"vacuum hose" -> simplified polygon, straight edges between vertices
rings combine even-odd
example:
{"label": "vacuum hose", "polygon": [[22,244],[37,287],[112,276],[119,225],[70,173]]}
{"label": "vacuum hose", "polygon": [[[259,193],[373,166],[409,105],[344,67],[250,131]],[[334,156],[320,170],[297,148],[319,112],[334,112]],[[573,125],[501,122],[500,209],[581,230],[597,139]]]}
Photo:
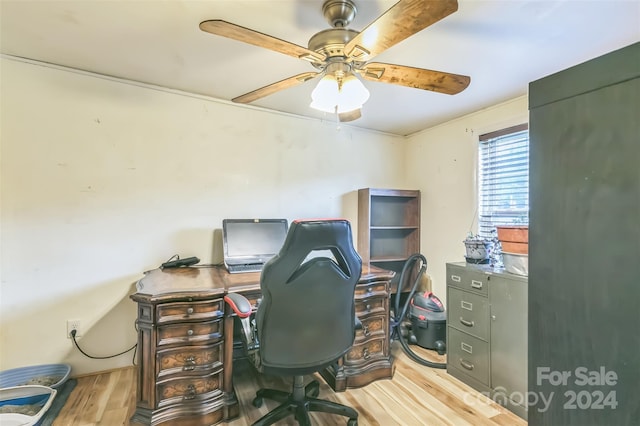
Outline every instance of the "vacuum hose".
{"label": "vacuum hose", "polygon": [[[405,263],[401,272],[398,282],[395,301],[395,306],[394,313],[391,319],[392,337],[396,335],[405,353],[412,359],[420,364],[433,368],[445,369],[447,364],[432,362],[422,358],[412,351],[406,339],[402,336],[401,326],[415,292],[422,276],[425,272],[427,267],[427,259],[421,254],[417,253],[410,256]],[[410,271],[412,266],[419,261],[423,262],[404,305],[402,311],[400,311],[400,293],[408,271]]]}

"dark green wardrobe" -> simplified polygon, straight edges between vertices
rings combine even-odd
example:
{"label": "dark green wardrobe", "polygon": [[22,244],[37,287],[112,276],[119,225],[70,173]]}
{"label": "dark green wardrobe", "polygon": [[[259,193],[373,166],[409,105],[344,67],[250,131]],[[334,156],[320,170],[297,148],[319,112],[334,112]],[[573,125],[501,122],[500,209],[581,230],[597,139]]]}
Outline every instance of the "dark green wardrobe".
{"label": "dark green wardrobe", "polygon": [[[528,341],[529,425],[640,425],[640,42],[530,83],[529,92],[530,124],[530,241],[528,310],[529,314]],[[541,397],[551,401],[547,407]]]}

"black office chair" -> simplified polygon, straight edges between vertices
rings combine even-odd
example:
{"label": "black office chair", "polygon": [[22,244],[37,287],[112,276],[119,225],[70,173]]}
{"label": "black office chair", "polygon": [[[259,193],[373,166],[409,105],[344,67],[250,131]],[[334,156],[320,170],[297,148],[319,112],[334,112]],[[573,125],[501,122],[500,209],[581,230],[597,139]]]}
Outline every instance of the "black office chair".
{"label": "black office chair", "polygon": [[310,425],[309,411],[327,412],[348,417],[348,426],[356,426],[358,414],[353,408],[327,400],[316,399],[319,393],[319,383],[315,380],[305,387],[303,376],[320,371],[345,354],[353,344],[357,320],[355,314],[354,291],[361,274],[362,260],[353,247],[350,223],[346,219],[293,221],[281,251],[265,265],[261,275],[262,301],[257,310],[252,328],[249,327],[250,304],[242,295],[230,294],[224,298],[242,319],[248,353],[258,370],[267,374],[294,376],[292,392],[270,389],[259,389],[253,402],[256,407],[262,406],[263,398],[272,399],[282,404],[255,422],[253,426],[267,426],[293,414],[300,425]]}

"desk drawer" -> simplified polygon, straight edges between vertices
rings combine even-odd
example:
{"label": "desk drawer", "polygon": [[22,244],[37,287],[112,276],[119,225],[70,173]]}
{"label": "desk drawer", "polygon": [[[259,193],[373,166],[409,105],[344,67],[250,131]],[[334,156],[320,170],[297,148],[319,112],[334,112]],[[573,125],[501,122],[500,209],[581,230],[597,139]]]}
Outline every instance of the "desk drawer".
{"label": "desk drawer", "polygon": [[386,304],[388,299],[379,297],[373,297],[368,299],[356,300],[355,305],[356,314],[360,320],[372,314],[387,314]]}
{"label": "desk drawer", "polygon": [[447,363],[484,384],[489,386],[490,380],[489,346],[486,342],[448,326],[447,353]]}
{"label": "desk drawer", "polygon": [[359,300],[370,298],[374,296],[383,297],[388,297],[388,281],[375,281],[370,283],[356,285],[354,297],[356,301]]}
{"label": "desk drawer", "polygon": [[448,319],[449,325],[486,341],[489,339],[489,303],[487,298],[477,294],[459,290],[450,286],[448,289]]}
{"label": "desk drawer", "polygon": [[344,363],[346,366],[361,365],[365,362],[386,358],[388,355],[388,338],[385,336],[366,340],[360,343],[356,342],[354,344],[344,357]]}
{"label": "desk drawer", "polygon": [[157,306],[157,319],[158,324],[181,321],[200,320],[223,317],[224,313],[223,300],[216,300],[214,301],[186,302],[163,303]]}
{"label": "desk drawer", "polygon": [[222,367],[223,356],[222,353],[222,341],[215,344],[204,346],[190,346],[172,349],[159,350],[157,353],[158,378],[162,379],[167,376],[184,373],[192,373],[201,375],[209,370],[215,370]]}
{"label": "desk drawer", "polygon": [[206,376],[194,377],[185,377],[160,381],[157,385],[157,391],[158,409],[169,405],[176,404],[202,401],[211,398],[215,398],[222,395],[222,371],[224,370],[220,369]]}
{"label": "desk drawer", "polygon": [[382,316],[371,316],[361,320],[362,328],[356,330],[355,342],[356,344],[362,341],[373,337],[386,335],[386,317]]}
{"label": "desk drawer", "polygon": [[222,335],[223,326],[221,318],[214,321],[182,323],[159,326],[157,331],[158,341],[158,346],[180,343],[212,343],[221,339]]}
{"label": "desk drawer", "polygon": [[462,266],[456,266],[447,264],[446,268],[447,272],[447,285],[476,293],[484,296],[488,296],[488,283],[490,276],[481,272],[468,270]]}

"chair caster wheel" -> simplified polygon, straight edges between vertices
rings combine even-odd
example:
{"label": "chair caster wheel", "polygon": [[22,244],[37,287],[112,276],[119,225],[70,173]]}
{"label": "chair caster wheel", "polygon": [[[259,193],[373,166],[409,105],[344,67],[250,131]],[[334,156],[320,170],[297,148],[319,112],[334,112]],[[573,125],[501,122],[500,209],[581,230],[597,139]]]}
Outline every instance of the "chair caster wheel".
{"label": "chair caster wheel", "polygon": [[347,423],[347,426],[357,426],[358,424],[358,423],[357,419],[349,419]]}
{"label": "chair caster wheel", "polygon": [[263,405],[263,398],[257,397],[253,399],[252,404],[254,407],[259,408]]}

